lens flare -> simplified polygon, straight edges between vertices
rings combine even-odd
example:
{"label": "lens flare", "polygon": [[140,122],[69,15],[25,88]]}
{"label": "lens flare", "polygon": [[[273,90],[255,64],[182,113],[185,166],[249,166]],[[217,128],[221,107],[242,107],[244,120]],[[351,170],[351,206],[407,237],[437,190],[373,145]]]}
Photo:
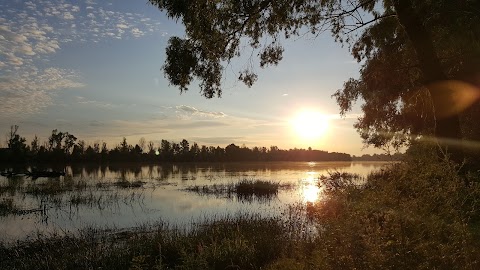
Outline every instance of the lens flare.
{"label": "lens flare", "polygon": [[434,97],[436,105],[435,112],[437,117],[443,118],[458,114],[468,108],[480,98],[480,89],[473,85],[462,81],[454,80],[450,80],[430,84],[428,88]]}

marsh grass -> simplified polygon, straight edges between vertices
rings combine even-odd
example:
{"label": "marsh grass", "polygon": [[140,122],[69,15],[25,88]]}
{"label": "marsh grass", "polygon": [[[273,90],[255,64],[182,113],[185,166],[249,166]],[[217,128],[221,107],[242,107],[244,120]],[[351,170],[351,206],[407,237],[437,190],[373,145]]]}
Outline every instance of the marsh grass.
{"label": "marsh grass", "polygon": [[7,194],[11,196],[15,195],[16,191],[20,189],[24,184],[24,177],[22,176],[12,176],[14,177],[9,177],[4,180],[0,185],[0,195],[2,195]]}
{"label": "marsh grass", "polygon": [[38,201],[38,208],[28,209],[11,208],[6,202],[9,200],[4,199],[5,203],[2,202],[2,206],[1,215],[20,214],[28,214],[40,211],[45,212],[45,208],[62,208],[68,206],[72,207],[87,206],[103,209],[114,206],[115,204],[122,203],[129,205],[133,203],[142,203],[144,198],[143,192],[131,191],[122,191],[122,189],[135,188],[141,187],[146,183],[141,181],[104,183],[91,183],[84,179],[75,179],[71,177],[61,177],[63,178],[42,179],[25,183],[22,181],[13,181],[9,179],[5,186],[0,186],[1,195],[6,192],[14,194],[18,193]]}
{"label": "marsh grass", "polygon": [[[461,168],[446,159],[442,160],[432,159],[436,150],[427,145],[420,145],[406,160],[372,174],[363,180],[349,174],[335,173],[319,179],[319,185],[325,187],[325,193],[321,200],[311,204],[292,207],[287,214],[277,218],[261,218],[257,216],[217,217],[194,224],[188,229],[172,228],[165,224],[143,227],[132,231],[102,230],[85,230],[79,235],[54,235],[16,243],[10,246],[0,243],[0,267],[7,269],[222,269],[480,269],[480,181],[478,172],[460,173]],[[231,185],[195,186],[189,188],[191,192],[224,196],[242,194],[255,197],[259,194],[277,194],[282,187],[279,183],[267,184],[251,180],[244,180]],[[90,198],[78,198],[79,201],[89,202]]]}
{"label": "marsh grass", "polygon": [[16,212],[18,210],[14,204],[13,199],[9,198],[2,198],[0,201],[0,216],[5,216],[12,213]]}
{"label": "marsh grass", "polygon": [[77,191],[81,191],[86,190],[89,186],[87,182],[83,180],[75,181],[70,178],[65,178],[63,181],[58,179],[49,179],[41,183],[37,183],[33,182],[26,186],[23,190],[24,193],[34,196],[49,196],[60,195],[67,192]]}
{"label": "marsh grass", "polygon": [[0,185],[0,195],[7,194],[11,196],[13,196],[16,192],[18,188],[14,186],[10,185]]}
{"label": "marsh grass", "polygon": [[30,209],[24,209],[19,206],[12,198],[2,198],[0,201],[0,217],[4,216],[13,215],[25,215],[33,213],[40,213],[41,215],[45,215],[47,210],[45,207],[41,207]]}
{"label": "marsh grass", "polygon": [[318,180],[318,185],[323,188],[328,192],[335,190],[341,190],[350,187],[360,186],[365,183],[364,178],[358,174],[336,171],[331,171],[326,175],[322,175]]}
{"label": "marsh grass", "polygon": [[133,181],[122,180],[114,183],[114,186],[122,188],[140,188],[144,186],[145,182],[139,181],[141,180]]}
{"label": "marsh grass", "polygon": [[[421,146],[426,148],[421,151],[421,155],[410,155],[405,162],[393,165],[369,176],[364,185],[358,185],[348,179],[340,184],[331,184],[326,195],[327,199],[319,202],[310,209],[319,228],[319,232],[314,251],[307,261],[322,269],[443,269],[480,269],[480,250],[478,234],[478,222],[480,214],[480,183],[478,178],[459,174],[459,167],[447,160],[439,161],[430,159],[434,154],[433,150],[427,146]],[[286,258],[284,263],[292,263],[292,258]]]}
{"label": "marsh grass", "polygon": [[176,228],[171,228],[164,224],[144,228],[139,231],[124,232],[87,230],[76,236],[71,235],[43,237],[27,242],[20,242],[10,247],[0,244],[0,265],[6,269],[160,269],[259,269],[266,266],[278,258],[291,247],[296,244],[288,235],[281,221],[275,218],[266,219],[248,215],[244,215],[240,217],[225,217],[218,220],[198,224],[188,231]]}
{"label": "marsh grass", "polygon": [[292,189],[294,185],[288,184],[280,184],[279,182],[275,182],[259,180],[244,179],[236,183],[224,184],[219,184],[199,186],[191,186],[186,188],[187,191],[195,192],[202,195],[214,195],[218,197],[223,197],[231,198],[236,197],[241,200],[246,200],[250,201],[254,199],[263,200],[267,200],[272,199],[277,196],[280,189]]}

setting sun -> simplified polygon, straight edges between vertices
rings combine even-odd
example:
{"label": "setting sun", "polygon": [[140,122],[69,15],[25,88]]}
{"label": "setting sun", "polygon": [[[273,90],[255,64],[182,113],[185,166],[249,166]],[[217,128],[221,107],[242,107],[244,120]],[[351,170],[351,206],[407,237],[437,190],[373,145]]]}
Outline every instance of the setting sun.
{"label": "setting sun", "polygon": [[327,131],[328,127],[328,120],[324,115],[319,112],[315,111],[303,111],[298,113],[296,117],[292,120],[292,126],[295,131],[298,135],[304,139],[315,139],[320,137]]}

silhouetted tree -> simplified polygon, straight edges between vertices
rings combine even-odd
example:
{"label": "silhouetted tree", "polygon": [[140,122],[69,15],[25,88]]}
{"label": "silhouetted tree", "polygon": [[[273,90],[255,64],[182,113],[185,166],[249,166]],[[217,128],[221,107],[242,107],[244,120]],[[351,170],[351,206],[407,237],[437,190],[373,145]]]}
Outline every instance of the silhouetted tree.
{"label": "silhouetted tree", "polygon": [[17,160],[24,159],[28,149],[28,147],[26,143],[26,139],[18,134],[18,130],[19,126],[15,125],[10,127],[10,131],[8,134],[7,145],[10,151],[11,156],[12,160]]}
{"label": "silhouetted tree", "polygon": [[33,155],[37,155],[39,151],[40,147],[39,141],[37,135],[35,135],[33,141],[32,139],[30,150],[32,154]]}
{"label": "silhouetted tree", "polygon": [[[350,1],[330,0],[321,1],[305,0],[294,1],[280,0],[228,0],[212,1],[206,0],[188,1],[166,0],[148,0],[151,4],[166,12],[168,16],[182,22],[186,33],[185,38],[171,37],[166,52],[167,57],[163,69],[170,83],[179,87],[181,91],[186,91],[193,80],[198,78],[202,95],[208,98],[222,95],[221,80],[223,73],[223,65],[244,53],[245,43],[257,52],[261,67],[279,64],[284,50],[280,40],[300,36],[309,31],[314,35],[326,30],[330,31],[338,42],[347,43],[355,59],[362,64],[359,79],[349,79],[335,95],[342,115],[351,110],[353,104],[359,99],[365,102],[362,108],[364,114],[355,125],[365,143],[379,147],[387,143],[397,147],[405,144],[410,136],[420,134],[426,135],[434,134],[439,138],[460,140],[461,132],[457,99],[459,91],[467,91],[450,84],[438,84],[447,80],[460,80],[468,84],[480,82],[474,80],[480,69],[480,26],[480,1],[469,0],[463,1],[433,0],[354,0]],[[239,73],[239,79],[250,87],[257,78],[251,67]],[[465,103],[465,107],[478,100],[473,98]]]}
{"label": "silhouetted tree", "polygon": [[10,131],[7,135],[7,144],[9,148],[0,150],[0,161],[23,162],[77,162],[144,161],[184,162],[203,161],[215,162],[234,161],[315,161],[343,160],[348,161],[352,159],[348,154],[340,153],[329,153],[325,151],[300,149],[282,150],[272,145],[268,151],[266,147],[255,147],[251,149],[244,145],[240,147],[232,143],[225,148],[212,146],[198,145],[195,141],[191,145],[185,138],[179,143],[161,140],[159,156],[151,154],[154,149],[153,143],[149,144],[149,154],[145,154],[138,143],[133,148],[125,138],[113,149],[109,150],[106,143],[97,141],[87,146],[84,140],[80,140],[76,143],[77,138],[67,132],[53,131],[47,142],[40,144],[36,135],[32,141],[30,149],[26,143],[26,139],[18,135],[18,126],[12,126]]}
{"label": "silhouetted tree", "polygon": [[154,155],[155,153],[155,148],[154,143],[153,141],[149,141],[148,144],[148,154],[150,155]]}
{"label": "silhouetted tree", "polygon": [[142,152],[144,152],[148,149],[146,148],[147,146],[146,141],[144,137],[141,137],[139,140],[138,146],[139,144],[139,146],[142,150]]}
{"label": "silhouetted tree", "polygon": [[191,147],[189,152],[190,160],[193,161],[197,161],[198,155],[199,157],[200,149],[197,143],[195,142],[194,142]]}
{"label": "silhouetted tree", "polygon": [[160,152],[162,160],[173,160],[173,149],[171,144],[169,141],[165,140],[162,139],[161,141]]}
{"label": "silhouetted tree", "polygon": [[125,137],[123,137],[122,142],[120,144],[120,152],[124,153],[128,153],[130,151],[131,147],[127,142],[127,141]]}

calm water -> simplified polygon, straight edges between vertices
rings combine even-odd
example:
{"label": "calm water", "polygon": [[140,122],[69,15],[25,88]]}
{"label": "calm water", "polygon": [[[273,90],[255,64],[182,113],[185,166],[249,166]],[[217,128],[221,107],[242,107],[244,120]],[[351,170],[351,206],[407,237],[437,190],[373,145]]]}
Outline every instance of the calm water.
{"label": "calm water", "polygon": [[[282,214],[286,206],[295,203],[313,202],[321,198],[321,187],[317,187],[316,180],[320,175],[327,175],[329,171],[338,171],[356,173],[365,176],[387,164],[378,162],[363,163],[357,162],[319,162],[315,163],[297,162],[277,162],[271,163],[187,164],[176,164],[143,166],[115,165],[102,167],[96,166],[72,166],[66,168],[66,175],[55,179],[39,178],[35,180],[21,176],[10,178],[0,176],[0,201],[11,200],[18,210],[15,214],[0,215],[0,240],[8,242],[33,237],[39,234],[74,232],[86,227],[113,228],[119,229],[136,227],[146,223],[153,223],[161,220],[173,225],[183,225],[206,218],[243,213],[254,213],[266,216]],[[243,179],[264,180],[294,185],[292,189],[281,189],[276,197],[270,200],[241,200],[236,197],[204,195],[184,190],[189,187],[235,183]],[[141,187],[139,184],[126,187],[117,183],[131,184],[141,180]]]}

